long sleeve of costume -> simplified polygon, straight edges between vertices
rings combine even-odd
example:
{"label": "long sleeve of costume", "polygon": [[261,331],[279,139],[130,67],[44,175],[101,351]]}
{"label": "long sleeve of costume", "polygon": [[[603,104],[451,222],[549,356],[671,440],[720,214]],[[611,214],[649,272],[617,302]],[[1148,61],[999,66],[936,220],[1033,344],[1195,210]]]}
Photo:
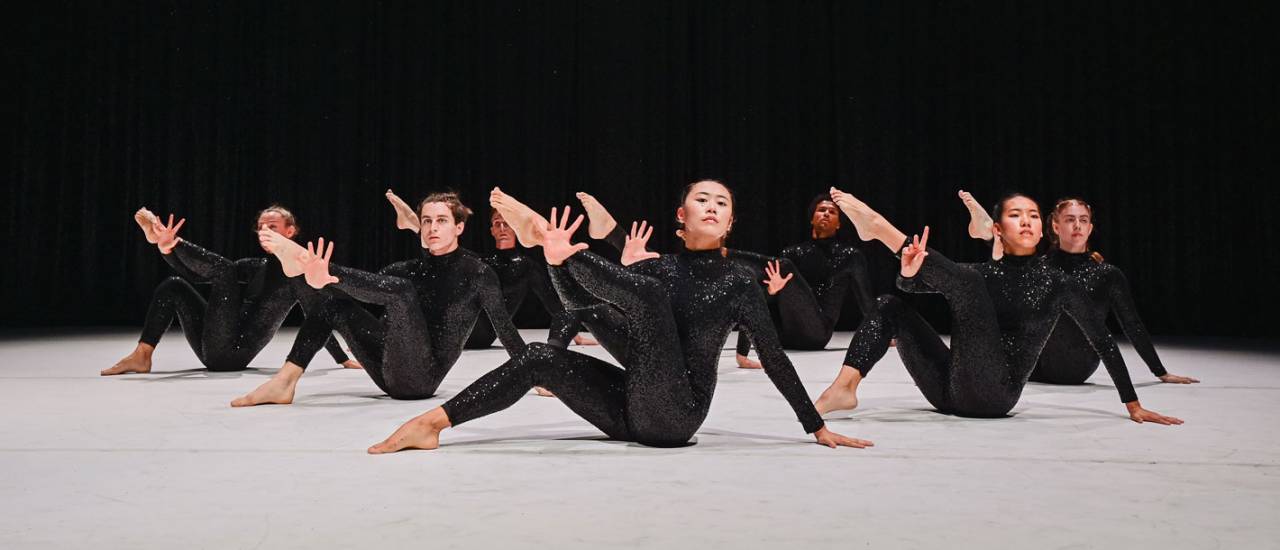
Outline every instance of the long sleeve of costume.
{"label": "long sleeve of costume", "polygon": [[169,254],[162,254],[162,259],[183,277],[199,282],[204,282],[214,277],[222,270],[234,266],[232,261],[184,239],[177,244]]}
{"label": "long sleeve of costume", "polygon": [[749,332],[756,345],[758,355],[767,375],[792,408],[807,434],[812,433],[823,427],[824,423],[810,399],[800,379],[788,357],[782,349],[761,293],[757,291],[744,293],[737,306],[738,324]]}
{"label": "long sleeve of costume", "polygon": [[1063,311],[1075,321],[1090,344],[1101,359],[1120,395],[1122,402],[1129,403],[1138,399],[1122,356],[1105,324],[1104,320],[1091,313],[1083,291],[1075,288],[1073,283],[1062,281],[1067,287],[1062,289],[1061,295]]}
{"label": "long sleeve of costume", "polygon": [[1112,269],[1112,274],[1107,283],[1107,292],[1112,310],[1115,314],[1124,332],[1132,345],[1154,375],[1158,377],[1164,376],[1167,372],[1154,348],[1147,330],[1138,313],[1130,292],[1130,288],[1127,279],[1119,269]]}
{"label": "long sleeve of costume", "polygon": [[339,283],[333,283],[327,287],[340,291],[361,302],[370,303],[385,306],[397,300],[403,299],[407,294],[416,292],[411,282],[400,274],[407,274],[402,265],[405,261],[385,267],[377,274],[335,264],[330,264],[330,273],[339,279]]}

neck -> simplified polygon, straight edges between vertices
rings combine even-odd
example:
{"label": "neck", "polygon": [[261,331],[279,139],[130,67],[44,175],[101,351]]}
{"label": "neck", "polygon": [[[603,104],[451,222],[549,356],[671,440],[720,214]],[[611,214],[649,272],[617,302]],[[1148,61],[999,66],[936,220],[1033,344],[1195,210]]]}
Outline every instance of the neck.
{"label": "neck", "polygon": [[499,242],[495,245],[498,250],[510,250],[515,248],[514,243],[510,242]]}
{"label": "neck", "polygon": [[686,249],[693,251],[701,251],[717,249],[721,247],[722,241],[720,237],[713,237],[701,235],[694,235],[686,232],[684,240]]}
{"label": "neck", "polygon": [[1065,242],[1060,244],[1060,250],[1066,253],[1075,254],[1082,254],[1087,252],[1087,243],[1081,243],[1078,245],[1069,245]]}
{"label": "neck", "polygon": [[819,240],[831,238],[835,235],[836,231],[834,230],[824,232],[816,228],[811,231],[811,237],[815,240]]}
{"label": "neck", "polygon": [[433,256],[441,256],[449,254],[457,250],[458,248],[458,243],[455,241],[446,248],[438,249],[432,249],[428,248],[429,254]]}

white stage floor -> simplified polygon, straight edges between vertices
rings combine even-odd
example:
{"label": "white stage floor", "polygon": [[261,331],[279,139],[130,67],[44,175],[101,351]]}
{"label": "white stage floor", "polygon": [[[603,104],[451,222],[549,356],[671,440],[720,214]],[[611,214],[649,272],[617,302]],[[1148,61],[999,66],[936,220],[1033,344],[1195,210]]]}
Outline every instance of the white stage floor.
{"label": "white stage floor", "polygon": [[[1159,346],[1169,371],[1202,378],[1196,386],[1159,385],[1128,346],[1123,349],[1144,406],[1186,420],[1182,427],[1130,423],[1103,368],[1086,387],[1029,386],[1012,419],[967,420],[931,413],[892,350],[864,384],[859,410],[827,419],[833,430],[877,442],[873,450],[831,449],[812,444],[763,373],[734,369],[731,350],[724,351],[715,403],[693,447],[664,450],[608,441],[555,400],[531,395],[509,410],[445,432],[440,450],[371,457],[363,451],[411,417],[438,404],[507,357],[502,349],[465,353],[434,399],[401,403],[383,397],[363,372],[338,369],[322,352],[302,382],[294,405],[231,409],[227,402],[264,381],[282,362],[294,332],[283,331],[248,372],[205,373],[177,332],[170,332],[156,354],[156,373],[105,378],[96,374],[132,349],[137,332],[117,330],[0,339],[0,548],[317,548],[686,547],[773,548],[1276,548],[1280,537],[1280,445],[1274,432],[1280,412],[1280,356],[1271,351],[1227,351],[1228,346]],[[844,350],[790,353],[813,398],[831,381]],[[545,331],[526,330],[529,342],[545,337]],[[831,346],[846,346],[850,335],[842,332]],[[573,347],[603,357],[602,349]]]}

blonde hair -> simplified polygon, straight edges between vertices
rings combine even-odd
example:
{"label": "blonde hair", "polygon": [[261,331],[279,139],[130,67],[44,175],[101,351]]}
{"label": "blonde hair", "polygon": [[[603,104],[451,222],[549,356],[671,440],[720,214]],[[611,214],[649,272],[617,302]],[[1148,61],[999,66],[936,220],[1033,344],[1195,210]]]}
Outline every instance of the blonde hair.
{"label": "blonde hair", "polygon": [[[1057,201],[1051,214],[1053,220],[1056,221],[1061,213],[1068,207],[1073,206],[1079,206],[1083,207],[1088,211],[1090,218],[1090,223],[1092,223],[1093,213],[1091,205],[1082,199],[1075,197],[1067,197]],[[1091,259],[1097,263],[1101,264],[1104,260],[1103,256],[1099,253],[1085,248]],[[1052,228],[1052,224],[1050,224],[1050,238],[1051,244],[1055,249],[1059,247],[1059,237]]]}

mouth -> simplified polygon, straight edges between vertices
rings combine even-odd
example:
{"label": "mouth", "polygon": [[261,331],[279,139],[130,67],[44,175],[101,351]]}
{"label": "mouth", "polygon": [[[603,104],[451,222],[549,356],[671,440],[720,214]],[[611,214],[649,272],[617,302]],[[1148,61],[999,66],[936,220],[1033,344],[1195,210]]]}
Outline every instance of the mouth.
{"label": "mouth", "polygon": [[714,216],[707,216],[703,218],[702,217],[702,221],[706,223],[718,223],[718,218]]}
{"label": "mouth", "polygon": [[1020,235],[1031,237],[1029,236],[1033,236],[1033,232],[1029,230],[1024,230],[1020,232]]}

